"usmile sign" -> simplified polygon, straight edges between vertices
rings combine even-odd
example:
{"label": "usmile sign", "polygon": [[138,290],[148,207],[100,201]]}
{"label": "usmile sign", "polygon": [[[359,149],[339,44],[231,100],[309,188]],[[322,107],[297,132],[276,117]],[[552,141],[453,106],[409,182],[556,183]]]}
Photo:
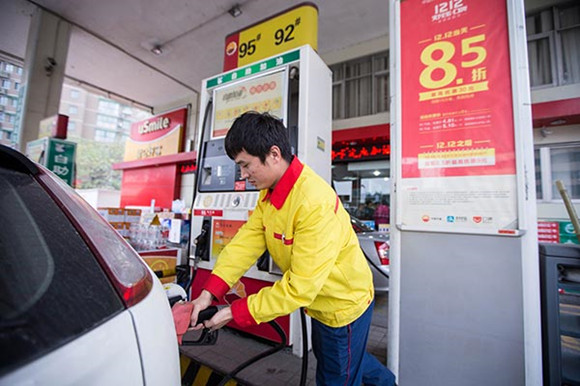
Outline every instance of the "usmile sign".
{"label": "usmile sign", "polygon": [[139,160],[162,156],[166,155],[175,154],[181,151],[185,131],[185,127],[187,116],[187,109],[183,108],[156,116],[150,118],[139,122],[133,123],[131,127],[130,137],[126,143],[124,161],[130,161]]}

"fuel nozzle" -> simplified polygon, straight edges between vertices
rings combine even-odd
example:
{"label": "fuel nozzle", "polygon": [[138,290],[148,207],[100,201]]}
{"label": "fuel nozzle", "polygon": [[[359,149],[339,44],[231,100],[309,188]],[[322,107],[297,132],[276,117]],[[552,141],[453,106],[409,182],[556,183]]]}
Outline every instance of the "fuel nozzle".
{"label": "fuel nozzle", "polygon": [[211,225],[209,219],[204,218],[201,231],[199,235],[195,239],[195,251],[194,255],[195,257],[195,261],[198,262],[201,260],[205,261],[209,261],[209,236]]}
{"label": "fuel nozzle", "polygon": [[217,312],[219,310],[218,306],[211,306],[199,312],[198,317],[197,323],[202,323],[206,321],[211,319]]}
{"label": "fuel nozzle", "polygon": [[[199,338],[196,340],[183,340],[181,344],[185,346],[208,345],[213,345],[217,342],[218,334],[218,330],[211,331],[209,328],[204,327]],[[216,314],[219,309],[218,306],[211,306],[199,312],[197,323],[202,323],[212,318]]]}

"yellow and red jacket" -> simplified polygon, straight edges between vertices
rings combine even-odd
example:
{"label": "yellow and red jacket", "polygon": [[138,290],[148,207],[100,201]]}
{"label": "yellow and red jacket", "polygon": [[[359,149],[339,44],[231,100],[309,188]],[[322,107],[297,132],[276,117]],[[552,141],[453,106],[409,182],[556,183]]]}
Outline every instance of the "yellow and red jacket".
{"label": "yellow and red jacket", "polygon": [[371,271],[360,248],[357,237],[352,228],[349,215],[343,207],[334,190],[310,168],[294,157],[289,167],[272,191],[262,190],[254,212],[219,256],[211,275],[203,287],[218,298],[222,297],[258,259],[267,248],[273,260],[283,273],[282,278],[269,287],[265,287],[257,293],[231,303],[234,321],[241,326],[249,326],[268,321],[290,313],[304,306],[308,315],[331,327],[341,327],[354,321],[365,311],[373,299],[374,291]]}

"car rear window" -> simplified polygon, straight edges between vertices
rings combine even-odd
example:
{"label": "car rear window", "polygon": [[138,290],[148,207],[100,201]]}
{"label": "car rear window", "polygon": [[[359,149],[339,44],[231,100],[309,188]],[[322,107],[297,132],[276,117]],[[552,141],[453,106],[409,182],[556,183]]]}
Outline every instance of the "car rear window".
{"label": "car rear window", "polygon": [[0,376],[5,373],[55,349],[98,326],[123,310],[124,306],[116,292],[82,238],[59,207],[33,177],[28,174],[0,167],[0,220],[2,227],[0,234],[0,345]]}

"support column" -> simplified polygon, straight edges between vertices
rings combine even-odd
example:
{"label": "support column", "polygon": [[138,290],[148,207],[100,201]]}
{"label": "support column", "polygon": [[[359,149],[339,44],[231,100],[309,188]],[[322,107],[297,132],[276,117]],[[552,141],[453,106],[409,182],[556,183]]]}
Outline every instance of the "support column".
{"label": "support column", "polygon": [[71,29],[71,24],[41,9],[37,8],[32,17],[28,38],[24,66],[24,77],[23,81],[24,95],[19,138],[19,149],[24,151],[28,142],[37,139],[39,134],[39,124],[42,119],[58,114],[60,102]]}

